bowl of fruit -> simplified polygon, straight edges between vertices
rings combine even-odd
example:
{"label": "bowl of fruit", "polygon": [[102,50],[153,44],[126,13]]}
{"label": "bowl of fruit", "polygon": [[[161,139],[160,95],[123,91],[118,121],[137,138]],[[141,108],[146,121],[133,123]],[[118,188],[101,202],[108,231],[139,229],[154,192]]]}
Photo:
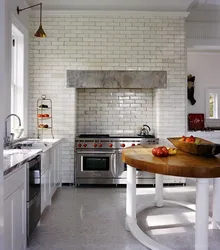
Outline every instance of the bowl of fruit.
{"label": "bowl of fruit", "polygon": [[176,148],[185,152],[188,153],[200,156],[212,156],[216,155],[220,153],[220,144],[216,144],[210,141],[197,137],[195,137],[191,135],[190,137],[183,136],[181,137],[167,138]]}
{"label": "bowl of fruit", "polygon": [[152,149],[152,153],[154,156],[161,157],[166,157],[170,155],[175,155],[177,153],[177,149],[172,147],[170,148],[168,148],[164,146],[159,146],[161,147],[157,147]]}

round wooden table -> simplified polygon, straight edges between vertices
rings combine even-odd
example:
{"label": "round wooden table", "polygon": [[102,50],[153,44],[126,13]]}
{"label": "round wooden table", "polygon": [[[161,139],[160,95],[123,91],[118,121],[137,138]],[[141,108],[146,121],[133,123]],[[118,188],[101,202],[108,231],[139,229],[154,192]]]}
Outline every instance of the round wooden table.
{"label": "round wooden table", "polygon": [[[213,200],[212,229],[220,229],[220,167],[220,156],[209,158],[191,155],[178,150],[176,155],[165,157],[157,157],[152,155],[152,148],[142,145],[138,146],[127,148],[122,151],[122,159],[127,165],[127,177],[126,200],[126,230],[130,231],[142,244],[153,250],[172,250],[155,241],[145,234],[137,225],[136,212],[136,168],[149,172],[156,173],[156,187],[155,202],[150,206],[162,207],[164,203],[169,203],[181,205],[196,211],[195,234],[195,250],[208,250],[208,235],[209,213],[209,178],[213,178]],[[167,200],[163,200],[163,175],[167,175],[196,178],[196,210],[189,204],[185,202],[178,202]]]}

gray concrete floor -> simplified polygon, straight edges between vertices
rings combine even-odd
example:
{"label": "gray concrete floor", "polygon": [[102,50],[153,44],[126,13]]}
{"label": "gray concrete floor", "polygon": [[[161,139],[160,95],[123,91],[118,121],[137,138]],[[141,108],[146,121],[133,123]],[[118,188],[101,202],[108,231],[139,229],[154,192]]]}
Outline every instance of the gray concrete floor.
{"label": "gray concrete floor", "polygon": [[[106,187],[102,188],[94,187],[82,187],[78,188],[70,187],[63,187],[58,189],[54,197],[52,206],[47,208],[42,217],[41,223],[34,232],[29,242],[28,250],[126,250],[145,250],[148,249],[140,243],[128,232],[124,229],[126,188]],[[164,208],[144,210],[138,214],[138,223],[141,228],[159,242],[175,250],[194,250],[194,229],[195,213],[190,210],[177,206],[166,205]],[[195,185],[191,185],[184,187],[180,186],[164,188],[164,197],[167,199],[182,200],[195,203]],[[154,197],[154,188],[137,188],[137,204],[140,206],[147,202],[153,201]],[[220,231],[209,229],[209,241],[210,245],[209,250],[220,250]]]}

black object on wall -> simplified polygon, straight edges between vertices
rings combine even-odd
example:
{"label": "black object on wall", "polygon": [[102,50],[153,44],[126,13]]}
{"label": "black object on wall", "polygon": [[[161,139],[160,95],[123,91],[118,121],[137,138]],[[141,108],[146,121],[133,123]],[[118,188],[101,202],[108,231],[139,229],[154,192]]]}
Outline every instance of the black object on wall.
{"label": "black object on wall", "polygon": [[193,76],[190,74],[187,79],[188,80],[187,91],[187,96],[192,105],[193,105],[197,102],[196,101],[194,98],[194,88],[195,76]]}

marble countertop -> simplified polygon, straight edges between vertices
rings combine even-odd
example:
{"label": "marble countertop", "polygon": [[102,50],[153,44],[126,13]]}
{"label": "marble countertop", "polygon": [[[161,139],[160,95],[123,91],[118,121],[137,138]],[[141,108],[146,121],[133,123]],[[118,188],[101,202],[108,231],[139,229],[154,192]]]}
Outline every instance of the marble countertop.
{"label": "marble countertop", "polygon": [[8,149],[4,150],[3,154],[4,156],[4,178],[15,171],[17,169],[21,167],[21,165],[30,160],[37,155],[48,150],[52,147],[53,147],[62,141],[62,139],[39,139],[25,138],[24,140],[17,143],[15,144],[27,143],[32,142],[34,146],[20,149]]}
{"label": "marble countertop", "polygon": [[4,159],[4,178],[11,174],[16,170],[20,168],[24,163],[30,160],[42,152],[42,149],[7,149],[3,151]]}

